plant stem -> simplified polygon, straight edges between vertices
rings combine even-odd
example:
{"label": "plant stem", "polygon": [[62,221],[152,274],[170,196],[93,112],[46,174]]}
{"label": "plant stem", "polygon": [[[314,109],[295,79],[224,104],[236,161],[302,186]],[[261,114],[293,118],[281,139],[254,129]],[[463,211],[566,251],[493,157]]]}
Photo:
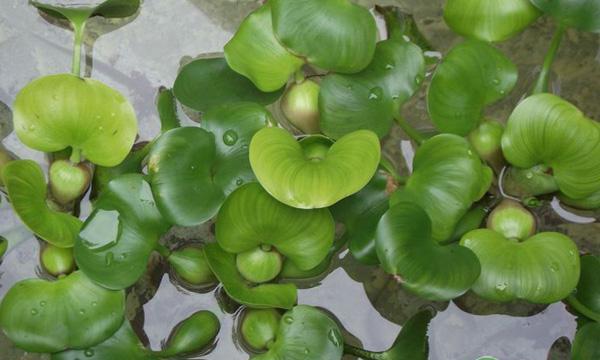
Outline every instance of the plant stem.
{"label": "plant stem", "polygon": [[597,322],[600,322],[600,315],[590,310],[572,295],[571,295],[566,299],[564,300],[567,304],[579,313],[583,315],[588,318]]}
{"label": "plant stem", "polygon": [[166,259],[171,255],[171,251],[165,246],[161,244],[157,244],[157,245],[155,248],[155,249],[162,257]]}
{"label": "plant stem", "polygon": [[81,150],[77,148],[72,148],[72,150],[69,161],[74,164],[79,164],[81,161]]}
{"label": "plant stem", "polygon": [[301,84],[305,79],[305,74],[303,70],[301,69],[300,69],[296,71],[294,77],[296,85],[297,84]]}
{"label": "plant stem", "polygon": [[363,349],[357,348],[347,344],[344,344],[344,353],[348,355],[352,355],[361,358],[365,360],[382,360],[381,354],[368,351]]}
{"label": "plant stem", "polygon": [[380,165],[385,171],[389,173],[390,176],[401,185],[407,184],[406,183],[409,177],[403,176],[402,176],[398,173],[393,165],[386,157],[382,156],[380,160]]}
{"label": "plant stem", "polygon": [[425,140],[425,139],[421,133],[420,133],[409,124],[404,119],[399,116],[398,115],[395,119],[397,124],[399,125],[406,134],[408,136],[415,142],[419,145],[421,145]]}
{"label": "plant stem", "polygon": [[72,62],[72,74],[79,77],[80,76],[81,62],[81,48],[86,22],[84,21],[80,23],[73,21],[74,35],[73,57]]}
{"label": "plant stem", "polygon": [[531,93],[534,94],[549,92],[549,82],[550,72],[555,59],[563,37],[566,29],[564,25],[560,24],[556,30],[553,37],[550,47],[545,57],[542,69]]}

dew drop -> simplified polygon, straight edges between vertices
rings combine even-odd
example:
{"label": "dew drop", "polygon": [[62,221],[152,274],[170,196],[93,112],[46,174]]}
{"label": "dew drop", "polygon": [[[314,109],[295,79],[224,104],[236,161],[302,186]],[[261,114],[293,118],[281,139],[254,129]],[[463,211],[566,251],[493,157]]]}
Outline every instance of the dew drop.
{"label": "dew drop", "polygon": [[339,347],[340,347],[342,343],[341,336],[337,330],[333,329],[331,329],[328,334],[328,338],[329,340],[334,346]]}
{"label": "dew drop", "polygon": [[122,253],[120,256],[121,259],[123,260],[127,259],[128,255],[128,253]]}
{"label": "dew drop", "polygon": [[469,156],[472,156],[473,154],[472,150],[468,150],[467,152]]}
{"label": "dew drop", "polygon": [[503,89],[498,92],[502,95],[505,95],[506,91]]}
{"label": "dew drop", "polygon": [[396,67],[392,64],[386,64],[385,69],[388,70],[392,70]]}
{"label": "dew drop", "polygon": [[294,318],[291,316],[287,316],[284,318],[284,322],[288,324],[292,324],[294,322]]}
{"label": "dew drop", "polygon": [[532,172],[528,172],[526,175],[527,180],[528,179],[532,179],[533,178],[533,174]]}
{"label": "dew drop", "polygon": [[496,78],[492,80],[492,82],[495,86],[496,85],[500,84],[500,80]]}
{"label": "dew drop", "polygon": [[41,301],[40,304],[41,307],[47,306],[45,305],[47,304],[46,301]]}
{"label": "dew drop", "polygon": [[195,165],[191,165],[190,168],[192,171],[196,170],[196,166]]}
{"label": "dew drop", "polygon": [[310,350],[307,348],[304,349],[304,354],[306,355],[310,354]]}
{"label": "dew drop", "polygon": [[106,266],[111,266],[114,259],[114,255],[113,252],[108,252],[105,256],[105,262]]}
{"label": "dew drop", "polygon": [[505,291],[507,287],[507,283],[498,283],[495,288],[497,288],[495,289],[501,292]]}
{"label": "dew drop", "polygon": [[369,92],[368,100],[378,100],[383,97],[383,89],[380,87],[373,87]]}
{"label": "dew drop", "polygon": [[80,309],[79,312],[80,315],[84,315],[86,313],[85,309]]}
{"label": "dew drop", "polygon": [[226,145],[231,146],[233,146],[238,140],[238,135],[235,131],[231,130],[227,130],[223,135],[223,141]]}
{"label": "dew drop", "polygon": [[31,308],[31,314],[34,316],[38,314],[39,313],[37,309],[33,308],[32,310]]}
{"label": "dew drop", "polygon": [[94,301],[91,303],[92,307],[96,307],[98,305],[96,301]]}
{"label": "dew drop", "polygon": [[552,262],[551,266],[550,267],[551,271],[556,272],[559,270],[559,264],[555,262]]}
{"label": "dew drop", "polygon": [[87,357],[93,357],[94,355],[95,354],[93,349],[87,349],[84,351],[84,355]]}
{"label": "dew drop", "polygon": [[239,177],[236,181],[236,185],[239,186],[241,186],[244,182],[244,180],[240,178]]}
{"label": "dew drop", "polygon": [[400,95],[396,94],[395,93],[392,97],[393,100],[398,100],[400,97]]}

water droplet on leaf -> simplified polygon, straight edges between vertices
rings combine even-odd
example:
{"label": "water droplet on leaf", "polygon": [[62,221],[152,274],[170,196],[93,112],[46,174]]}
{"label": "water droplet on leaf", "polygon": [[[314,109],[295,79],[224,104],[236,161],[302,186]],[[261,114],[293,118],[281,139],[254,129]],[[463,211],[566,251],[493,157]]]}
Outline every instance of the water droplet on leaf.
{"label": "water droplet on leaf", "polygon": [[241,186],[244,182],[244,180],[240,178],[239,177],[236,181],[236,185],[239,186]]}
{"label": "water droplet on leaf", "polygon": [[87,357],[93,357],[94,355],[95,354],[93,349],[87,349],[84,351],[84,355]]}
{"label": "water droplet on leaf", "polygon": [[231,130],[227,130],[224,134],[223,137],[223,141],[226,145],[231,146],[233,146],[238,140],[238,135],[235,131]]}
{"label": "water droplet on leaf", "polygon": [[386,70],[390,70],[394,69],[395,66],[392,64],[386,64],[385,68]]}
{"label": "water droplet on leaf", "polygon": [[383,89],[380,87],[373,87],[369,92],[369,100],[377,100],[383,97]]}
{"label": "water droplet on leaf", "polygon": [[294,322],[294,318],[291,316],[287,316],[284,318],[284,322],[288,324],[292,324]]}
{"label": "water droplet on leaf", "polygon": [[39,313],[37,309],[33,308],[32,310],[31,308],[31,314],[35,316],[36,315]]}
{"label": "water droplet on leaf", "polygon": [[339,347],[341,346],[342,342],[341,336],[339,332],[335,329],[331,329],[328,334],[328,337],[330,341],[334,346]]}
{"label": "water droplet on leaf", "polygon": [[46,301],[41,301],[40,304],[41,308],[42,307],[46,306]]}

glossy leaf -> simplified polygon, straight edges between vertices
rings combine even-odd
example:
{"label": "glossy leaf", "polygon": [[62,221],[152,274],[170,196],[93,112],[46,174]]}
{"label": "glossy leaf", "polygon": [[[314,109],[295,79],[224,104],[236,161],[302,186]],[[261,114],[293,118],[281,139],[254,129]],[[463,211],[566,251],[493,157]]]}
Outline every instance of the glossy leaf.
{"label": "glossy leaf", "polygon": [[588,210],[592,210],[600,208],[600,189],[587,197],[580,199],[573,199],[563,194],[559,196],[561,202],[569,206],[580,209]]}
{"label": "glossy leaf", "polygon": [[84,157],[94,164],[105,166],[114,166],[120,163],[129,153],[137,134],[137,119],[133,108],[127,99],[117,91],[98,81],[87,78],[83,79],[69,74],[61,74],[42,77],[31,82],[18,93],[14,106],[14,118],[15,130],[20,140],[29,147],[44,152],[55,152],[70,147],[81,152]]}
{"label": "glossy leaf", "polygon": [[281,43],[292,52],[304,58],[310,63],[322,69],[343,73],[355,73],[365,68],[371,61],[374,54],[377,37],[377,28],[373,17],[366,8],[354,4],[347,0],[275,0],[270,2],[272,7],[273,27],[275,34]]}
{"label": "glossy leaf", "polygon": [[53,17],[61,19],[67,19],[73,22],[83,21],[87,20],[88,17],[99,16],[107,18],[124,18],[134,15],[137,11],[140,5],[140,0],[105,0],[99,3],[97,1],[95,6],[68,5],[52,5],[35,0],[29,2],[43,12]]}
{"label": "glossy leaf", "polygon": [[581,274],[577,286],[577,290],[569,300],[573,299],[577,302],[575,310],[579,310],[585,315],[592,318],[597,321],[600,319],[600,279],[598,275],[600,272],[600,258],[592,255],[585,255],[580,258],[581,264]]}
{"label": "glossy leaf", "polygon": [[30,160],[18,160],[9,163],[3,167],[3,178],[12,206],[19,217],[30,230],[46,241],[55,246],[64,248],[73,246],[82,224],[79,219],[69,214],[60,212],[50,208],[47,202],[47,187],[44,174],[38,164]]}
{"label": "glossy leaf", "polygon": [[596,0],[558,0],[554,1],[542,0],[530,0],[535,6],[544,12],[553,17],[558,21],[565,26],[574,28],[585,31],[600,33],[600,3]]}
{"label": "glossy leaf", "polygon": [[250,162],[255,175],[265,190],[278,200],[290,206],[306,209],[327,207],[348,196],[357,192],[365,186],[374,174],[377,168],[381,153],[379,140],[373,132],[361,130],[346,135],[331,146],[326,139],[319,137],[308,137],[299,142],[285,130],[278,128],[265,128],[256,133],[250,144]]}
{"label": "glossy leaf", "polygon": [[125,309],[125,295],[123,291],[108,290],[93,283],[82,272],[76,272],[68,276],[52,282],[38,279],[24,280],[14,285],[4,297],[0,306],[0,324],[5,333],[19,348],[32,352],[56,352],[71,348],[83,349],[98,343],[110,337],[122,325]]}
{"label": "glossy leaf", "polygon": [[303,305],[299,305],[284,314],[280,323],[275,342],[270,347],[268,352],[254,357],[253,360],[279,360],[288,359],[292,360],[307,359],[307,354],[312,359],[341,360],[343,353],[343,340],[341,331],[335,321],[319,309],[309,306]]}
{"label": "glossy leaf", "polygon": [[377,254],[385,271],[391,274],[399,276],[404,286],[420,296],[430,300],[449,300],[459,296],[467,291],[477,279],[480,273],[479,261],[471,250],[456,244],[445,246],[439,245],[432,237],[432,223],[426,212],[416,204],[408,201],[402,201],[392,206],[383,216],[379,222],[375,236]]}
{"label": "glossy leaf", "polygon": [[453,31],[468,38],[473,38],[490,42],[502,41],[510,38],[519,33],[537,19],[540,13],[528,0],[448,0],[444,10],[444,18],[446,22]]}
{"label": "glossy leaf", "polygon": [[235,35],[224,47],[225,57],[231,69],[245,76],[253,82],[256,87],[262,91],[268,92],[277,91],[286,85],[291,75],[301,68],[304,63],[303,59],[294,55],[281,45],[273,32],[271,9],[271,3],[267,3],[252,13],[243,21]]}
{"label": "glossy leaf", "polygon": [[236,267],[235,255],[226,252],[217,244],[209,244],[204,247],[206,257],[212,270],[223,286],[228,295],[237,302],[252,308],[276,308],[289,309],[293,307],[297,300],[297,289],[295,285],[291,284],[264,284],[256,286],[252,286],[241,276]]}
{"label": "glossy leaf", "polygon": [[142,275],[146,269],[149,256],[155,249],[161,236],[169,229],[169,225],[161,216],[154,202],[150,186],[140,174],[128,174],[111,181],[95,202],[94,210],[83,226],[78,240],[75,245],[75,258],[80,269],[93,280],[103,286],[112,289],[124,289],[134,284]]}
{"label": "glossy leaf", "polygon": [[269,343],[275,340],[276,335],[281,319],[281,315],[278,310],[272,309],[246,309],[243,316],[240,329],[240,332],[245,343],[255,350],[261,350],[266,349]]}
{"label": "glossy leaf", "polygon": [[428,330],[430,322],[434,315],[431,311],[424,311],[420,312],[413,316],[403,325],[400,333],[391,349],[382,354],[382,360],[395,360],[400,359],[423,360],[427,360],[429,355]]}
{"label": "glossy leaf", "polygon": [[482,164],[478,156],[465,139],[455,135],[447,134],[441,134],[429,139],[417,150],[413,163],[413,173],[408,180],[405,187],[394,193],[390,201],[391,205],[404,200],[408,200],[416,203],[426,211],[432,223],[432,238],[439,242],[446,242],[450,240],[457,224],[469,210],[474,202],[480,199],[491,185],[492,171],[486,166]]}
{"label": "glossy leaf", "polygon": [[122,358],[129,360],[156,360],[160,358],[144,347],[134,331],[129,321],[125,320],[122,324],[118,331],[105,341],[83,350],[69,350],[53,354],[52,353],[51,360],[79,360],[86,359],[95,360],[118,359]]}
{"label": "glossy leaf", "polygon": [[585,325],[577,331],[572,347],[571,356],[571,360],[590,360],[600,358],[600,323],[593,322]]}
{"label": "glossy leaf", "polygon": [[190,226],[202,224],[216,215],[227,195],[244,183],[255,180],[250,167],[248,157],[248,146],[254,133],[265,126],[271,119],[270,114],[261,106],[250,103],[239,103],[215,108],[204,116],[203,123],[206,130],[195,127],[185,127],[168,131],[157,140],[149,155],[149,172],[154,195],[161,213],[174,225]]}
{"label": "glossy leaf", "polygon": [[547,304],[559,301],[568,296],[576,286],[580,273],[580,263],[578,249],[571,239],[561,233],[549,232],[539,233],[527,239],[521,241],[509,240],[499,233],[488,229],[479,229],[468,233],[462,238],[460,243],[474,251],[481,264],[481,275],[473,286],[472,290],[481,297],[493,301],[505,302],[520,299],[536,303],[542,303]]}
{"label": "glossy leaf", "polygon": [[198,59],[184,66],[180,71],[175,81],[173,89],[174,94],[181,103],[197,111],[205,112],[216,106],[239,102],[253,102],[264,105],[273,104],[282,94],[284,90],[267,93],[261,91],[249,80],[231,69],[224,58],[215,58],[211,59]]}
{"label": "glossy leaf", "polygon": [[549,167],[547,173],[553,176],[561,192],[567,196],[576,199],[582,199],[600,190],[600,125],[584,116],[577,108],[568,102],[554,95],[548,94],[538,94],[527,98],[518,105],[509,118],[502,140],[502,147],[505,158],[514,166],[524,169],[528,169],[541,165]]}
{"label": "glossy leaf", "polygon": [[478,125],[482,119],[485,108],[503,98],[512,90],[516,83],[518,75],[516,66],[500,51],[487,43],[473,40],[469,40],[456,46],[450,51],[436,70],[432,79],[427,96],[428,111],[434,124],[440,131],[465,136]]}
{"label": "glossy leaf", "polygon": [[321,126],[323,133],[333,138],[338,138],[353,131],[361,129],[367,129],[373,131],[380,137],[387,135],[392,125],[394,117],[398,116],[402,105],[418,90],[425,75],[425,62],[421,48],[401,37],[391,39],[378,43],[373,61],[362,71],[354,75],[332,74],[325,77],[322,84],[319,100],[321,115]]}
{"label": "glossy leaf", "polygon": [[381,217],[389,208],[389,196],[386,192],[388,181],[387,175],[378,171],[368,184],[359,192],[339,202],[330,209],[336,220],[342,222],[345,226],[344,238],[347,240],[349,250],[356,259],[367,265],[376,265],[380,263],[375,248],[375,232],[379,221]]}
{"label": "glossy leaf", "polygon": [[333,243],[335,232],[335,224],[328,209],[318,209],[306,210],[290,207],[278,201],[272,197],[257,183],[251,183],[241,187],[230,195],[223,205],[218,215],[216,226],[216,239],[220,246],[225,250],[231,253],[239,254],[263,245],[272,245],[282,254],[297,265],[301,270],[309,270],[317,266],[325,259]]}

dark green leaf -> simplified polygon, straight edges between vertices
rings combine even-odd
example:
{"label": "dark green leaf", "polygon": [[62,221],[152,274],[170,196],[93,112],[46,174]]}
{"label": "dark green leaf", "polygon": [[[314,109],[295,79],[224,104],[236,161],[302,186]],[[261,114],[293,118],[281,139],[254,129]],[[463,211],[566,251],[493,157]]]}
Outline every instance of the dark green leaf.
{"label": "dark green leaf", "polygon": [[592,360],[600,358],[600,323],[593,322],[585,325],[577,331],[572,347],[571,358],[573,360]]}
{"label": "dark green leaf", "polygon": [[530,0],[535,6],[544,12],[553,17],[563,25],[585,31],[600,33],[600,3],[596,0]]}

